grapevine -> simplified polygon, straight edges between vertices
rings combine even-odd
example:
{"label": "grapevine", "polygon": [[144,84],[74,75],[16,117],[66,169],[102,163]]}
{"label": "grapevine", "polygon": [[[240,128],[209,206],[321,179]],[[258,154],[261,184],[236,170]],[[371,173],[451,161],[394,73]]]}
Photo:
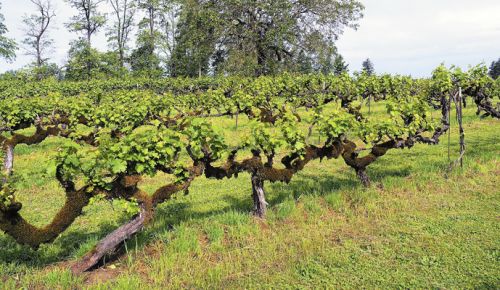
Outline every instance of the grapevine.
{"label": "grapevine", "polygon": [[[154,217],[156,206],[167,201],[178,192],[187,193],[192,182],[201,175],[212,179],[235,178],[241,173],[247,173],[251,180],[255,214],[264,218],[266,211],[265,182],[288,182],[312,160],[341,158],[356,174],[364,186],[370,186],[368,167],[392,149],[410,149],[418,143],[437,144],[441,136],[449,130],[451,102],[465,103],[466,98],[457,98],[459,92],[472,99],[480,116],[500,118],[500,114],[494,103],[500,96],[500,83],[488,77],[484,66],[472,67],[469,71],[439,66],[430,79],[414,79],[402,76],[334,75],[285,75],[271,77],[237,78],[164,79],[160,80],[128,79],[84,82],[66,82],[44,81],[37,84],[0,81],[0,141],[3,159],[0,189],[0,229],[20,243],[36,248],[55,239],[72,224],[90,202],[97,198],[137,203],[138,214],[128,223],[113,232],[72,268],[76,273],[89,269],[108,251],[137,232]],[[65,139],[57,156],[54,176],[66,193],[66,202],[50,223],[42,228],[35,227],[23,218],[20,212],[22,207],[11,184],[14,167],[14,149],[18,144],[37,145],[51,136],[59,136]],[[210,119],[238,115],[249,118],[249,132],[237,145],[227,139],[211,125]],[[137,186],[143,176],[153,176],[159,172],[172,175],[174,181],[166,184],[149,196]],[[382,102],[386,109],[383,116],[374,116],[370,110],[370,102]],[[323,142],[315,142],[310,138],[314,131]],[[34,133],[26,136],[21,129],[34,128]],[[432,110],[440,110],[439,117],[433,117]]]}

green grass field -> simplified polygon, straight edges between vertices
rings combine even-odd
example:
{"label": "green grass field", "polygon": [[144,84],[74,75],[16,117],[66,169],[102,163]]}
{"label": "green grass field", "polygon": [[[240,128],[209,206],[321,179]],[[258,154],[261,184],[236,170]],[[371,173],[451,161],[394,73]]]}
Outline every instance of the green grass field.
{"label": "green grass field", "polygon": [[[266,221],[251,217],[252,203],[250,177],[244,173],[237,179],[219,181],[202,178],[195,180],[188,196],[180,195],[159,207],[154,222],[137,237],[128,242],[125,255],[95,271],[75,277],[69,273],[68,264],[82,256],[109,232],[127,220],[129,216],[105,200],[85,207],[85,214],[51,245],[43,245],[36,251],[16,244],[10,237],[0,233],[0,289],[66,289],[95,288],[137,289],[143,285],[152,289],[189,288],[260,288],[467,288],[500,289],[500,121],[475,117],[473,108],[467,108],[464,117],[467,148],[463,169],[458,168],[446,179],[445,174],[448,163],[448,137],[443,136],[438,146],[417,145],[410,150],[393,150],[369,167],[368,172],[374,184],[368,189],[362,188],[353,171],[341,160],[313,161],[288,184],[266,184],[267,197],[270,207]],[[16,149],[15,175],[18,199],[23,203],[22,214],[37,225],[43,225],[49,221],[64,201],[64,192],[46,169],[61,143],[60,138],[49,138],[39,145],[31,146],[20,145]],[[228,118],[214,121],[224,132],[229,141],[246,134],[246,120],[241,119],[239,129],[234,131],[234,121]],[[141,187],[150,192],[165,183],[165,175],[143,180]],[[457,125],[452,122],[451,137],[451,159],[456,158],[458,149]],[[382,111],[383,107],[375,107],[372,115]]]}

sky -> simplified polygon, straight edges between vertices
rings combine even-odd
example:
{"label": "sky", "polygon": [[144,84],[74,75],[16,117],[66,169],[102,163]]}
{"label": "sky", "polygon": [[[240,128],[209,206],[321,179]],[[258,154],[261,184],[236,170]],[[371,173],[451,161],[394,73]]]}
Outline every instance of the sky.
{"label": "sky", "polygon": [[443,62],[447,65],[456,65],[464,68],[484,62],[488,65],[493,61],[500,58],[500,1],[496,0],[367,0],[362,2],[365,6],[364,17],[360,22],[358,31],[348,30],[342,35],[337,43],[338,49],[348,62],[350,70],[359,70],[364,59],[370,58],[374,64],[375,70],[380,73],[389,73],[410,74],[414,76],[428,76],[434,68]]}
{"label": "sky", "polygon": [[[365,6],[364,16],[357,30],[347,29],[337,42],[338,51],[345,57],[351,71],[359,70],[364,59],[371,58],[377,73],[395,73],[421,77],[429,76],[432,70],[441,63],[465,67],[483,62],[489,65],[492,61],[500,58],[500,1],[495,0],[360,0]],[[50,56],[52,61],[62,65],[66,60],[70,41],[76,39],[77,35],[67,31],[64,25],[75,12],[62,0],[52,0],[56,8],[57,17],[50,33],[55,42],[55,49]],[[5,23],[9,31],[7,35],[20,43],[23,38],[23,26],[21,21],[23,16],[34,12],[34,7],[29,0],[0,0],[2,4],[1,12],[5,18]],[[17,52],[17,59],[10,64],[0,59],[0,72],[19,68],[31,62],[31,57],[24,55],[22,49]],[[104,29],[93,39],[93,45],[100,50],[107,50]]]}

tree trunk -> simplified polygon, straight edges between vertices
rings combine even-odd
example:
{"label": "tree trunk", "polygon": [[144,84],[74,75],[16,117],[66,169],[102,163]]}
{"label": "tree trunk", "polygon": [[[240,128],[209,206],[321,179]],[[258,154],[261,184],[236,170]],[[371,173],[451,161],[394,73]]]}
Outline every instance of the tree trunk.
{"label": "tree trunk", "polygon": [[126,67],[124,65],[125,61],[123,44],[120,44],[119,53],[120,63],[120,67],[122,68]]}
{"label": "tree trunk", "polygon": [[366,173],[365,169],[356,169],[356,173],[357,175],[364,187],[369,187],[370,185],[370,180],[367,174]]}
{"label": "tree trunk", "polygon": [[258,175],[254,173],[251,178],[252,184],[252,195],[254,203],[254,215],[264,219],[265,216],[267,207],[267,203],[265,199],[264,182]]}
{"label": "tree trunk", "polygon": [[94,267],[106,254],[111,254],[125,241],[142,229],[146,220],[146,212],[145,207],[141,204],[141,210],[139,214],[128,223],[120,227],[108,235],[96,245],[96,247],[82,258],[82,259],[71,266],[72,273],[77,274],[84,272]]}
{"label": "tree trunk", "polygon": [[12,174],[14,158],[14,146],[10,144],[5,144],[4,147],[4,151],[5,157],[4,155],[3,170],[5,175],[4,179],[6,179],[2,182],[6,182],[7,177],[11,175]]}
{"label": "tree trunk", "polygon": [[154,19],[155,15],[154,16],[155,10],[151,3],[149,7],[148,6],[149,20],[150,37],[149,41],[151,52],[150,50],[149,60],[150,76],[151,76],[153,69],[153,58],[155,47],[154,23]]}
{"label": "tree trunk", "polygon": [[257,67],[255,70],[255,74],[257,77],[265,74],[266,54],[264,49],[260,43],[258,43],[256,47],[257,49]]}
{"label": "tree trunk", "polygon": [[87,79],[90,80],[91,76],[92,65],[90,61],[91,47],[91,35],[90,30],[87,34],[87,42],[86,53],[87,61],[86,59],[87,73]]}
{"label": "tree trunk", "polygon": [[42,65],[42,61],[40,45],[40,38],[37,37],[36,42],[36,52],[37,62],[37,66],[39,69]]}

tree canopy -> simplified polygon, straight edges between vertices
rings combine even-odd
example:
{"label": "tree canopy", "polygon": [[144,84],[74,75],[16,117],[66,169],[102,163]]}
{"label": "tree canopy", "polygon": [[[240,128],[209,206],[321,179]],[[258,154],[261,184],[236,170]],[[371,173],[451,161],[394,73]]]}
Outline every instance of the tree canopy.
{"label": "tree canopy", "polygon": [[493,79],[497,79],[500,75],[500,58],[497,60],[492,62],[489,69],[489,74]]}
{"label": "tree canopy", "polygon": [[[97,60],[105,55],[114,59],[118,57],[118,72],[155,77],[164,75],[192,77],[217,74],[250,76],[279,74],[284,71],[330,73],[343,69],[334,43],[346,28],[357,29],[364,7],[360,1],[352,0],[195,0],[65,0],[74,10],[75,14],[66,25],[67,29],[79,34],[79,38],[73,40],[66,69],[69,78],[92,78],[96,71],[108,71],[107,67],[98,68],[104,62]],[[51,39],[46,30],[54,15],[49,0],[32,0],[39,9],[38,13],[25,17],[25,24],[29,26],[24,43],[29,46],[38,66],[50,60],[43,50],[50,47]],[[3,36],[7,31],[0,14],[0,57],[14,59],[16,47],[15,42]],[[91,41],[94,34],[105,28],[108,38],[110,53],[100,53],[92,48]],[[109,14],[102,13],[104,5],[108,8]],[[135,38],[135,47],[128,46]],[[80,70],[82,64],[86,67],[86,72]]]}
{"label": "tree canopy", "polygon": [[[14,60],[16,56],[15,52],[17,48],[17,46],[16,42],[12,39],[5,36],[5,34],[9,31],[4,23],[5,18],[1,12],[0,14],[0,58],[3,58],[9,61],[10,61]],[[1,1],[0,3],[0,11],[1,9]]]}
{"label": "tree canopy", "polygon": [[334,42],[346,27],[358,28],[357,22],[362,16],[363,5],[359,1],[347,0],[336,1],[326,0],[292,1],[286,0],[230,0],[226,1],[216,1],[213,7],[219,16],[219,34],[217,45],[218,49],[223,51],[225,71],[232,73],[254,74],[256,75],[277,73],[282,70],[301,53],[319,62],[323,61],[328,58],[328,52],[332,50]]}

